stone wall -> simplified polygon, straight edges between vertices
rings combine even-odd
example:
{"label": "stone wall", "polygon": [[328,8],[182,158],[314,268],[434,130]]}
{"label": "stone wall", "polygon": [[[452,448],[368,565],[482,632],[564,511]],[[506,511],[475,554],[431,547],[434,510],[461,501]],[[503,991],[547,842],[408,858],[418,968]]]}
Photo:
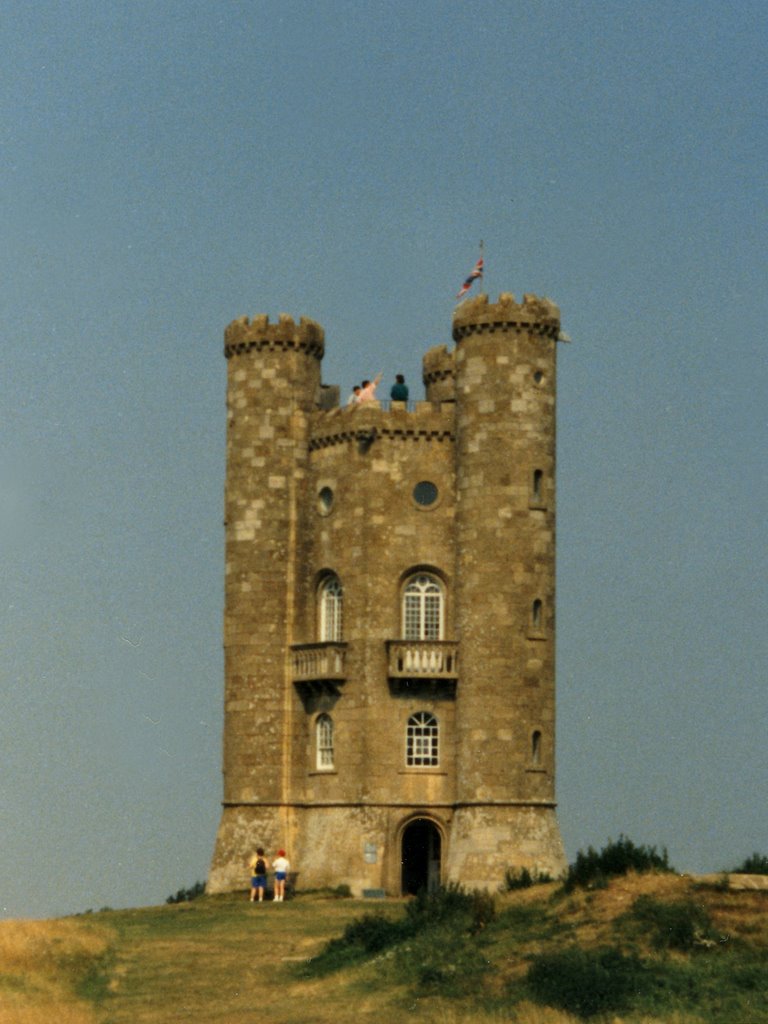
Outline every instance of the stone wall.
{"label": "stone wall", "polygon": [[[209,885],[213,891],[236,887],[254,845],[287,848],[301,883],[401,892],[404,857],[416,858],[413,822],[429,822],[430,885],[438,878],[495,889],[510,866],[526,866],[556,874],[566,865],[554,812],[554,673],[555,343],[559,329],[559,311],[549,300],[502,295],[496,304],[481,296],[458,307],[453,323],[454,351],[438,345],[424,356],[427,402],[328,409],[319,407],[323,331],[311,321],[236,320],[227,330],[228,384],[227,552],[225,636],[225,804]],[[432,580],[443,594],[443,635],[423,643],[403,642],[403,590],[416,577]],[[406,734],[414,714],[435,718],[439,741],[437,764],[406,764]],[[321,594],[330,578],[343,594],[343,634],[332,641],[320,633]],[[327,764],[318,745],[322,721],[333,723],[333,756]]]}

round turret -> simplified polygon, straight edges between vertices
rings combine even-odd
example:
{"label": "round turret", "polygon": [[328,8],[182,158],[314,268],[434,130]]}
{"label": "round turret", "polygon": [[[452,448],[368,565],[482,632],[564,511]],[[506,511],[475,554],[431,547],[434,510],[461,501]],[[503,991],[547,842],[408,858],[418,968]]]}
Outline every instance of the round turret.
{"label": "round turret", "polygon": [[441,345],[429,349],[425,354],[422,361],[422,377],[426,392],[427,401],[435,402],[453,401],[455,397],[455,387],[454,378],[455,372],[454,353],[447,350],[447,346]]}
{"label": "round turret", "polygon": [[295,541],[298,522],[308,506],[305,498],[310,416],[318,406],[324,331],[315,321],[281,314],[275,324],[265,315],[238,318],[225,328],[224,353],[227,359],[227,464],[225,498],[226,555],[224,637],[225,676],[224,783],[225,812],[217,846],[219,880],[229,878],[238,858],[237,845],[244,828],[253,829],[265,846],[285,842],[285,823],[275,809],[283,805],[288,781],[282,768],[291,730],[292,692],[286,673],[286,651],[293,640],[291,614],[300,549]]}
{"label": "round turret", "polygon": [[471,334],[490,333],[502,330],[521,329],[557,340],[560,329],[560,312],[558,306],[546,297],[542,298],[525,293],[522,304],[517,303],[512,293],[502,293],[497,303],[489,303],[487,294],[481,294],[458,305],[453,316],[453,338],[457,343]]}
{"label": "round turret", "polygon": [[250,318],[244,316],[231,322],[225,330],[224,355],[228,358],[253,351],[282,351],[293,349],[309,354],[321,359],[324,353],[324,330],[315,320],[301,317],[298,326],[289,314],[280,314],[277,323],[270,323],[268,316],[263,313]]}
{"label": "round turret", "polygon": [[[453,872],[471,885],[476,864],[483,863],[486,874],[503,873],[503,858],[557,874],[564,857],[554,816],[554,587],[555,377],[559,311],[552,301],[527,294],[521,304],[506,292],[493,304],[485,294],[460,304],[454,315],[456,416],[456,625],[462,661],[457,707],[457,758],[462,768],[457,781],[459,812],[455,833],[469,838],[452,846]],[[478,835],[487,836],[487,846],[480,857]]]}

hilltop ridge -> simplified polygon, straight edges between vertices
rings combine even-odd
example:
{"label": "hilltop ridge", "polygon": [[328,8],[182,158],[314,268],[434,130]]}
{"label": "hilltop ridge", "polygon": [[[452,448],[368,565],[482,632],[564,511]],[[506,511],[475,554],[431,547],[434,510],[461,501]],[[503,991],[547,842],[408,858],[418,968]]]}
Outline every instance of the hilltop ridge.
{"label": "hilltop ridge", "polygon": [[[371,913],[393,921],[402,918],[406,901],[341,900],[322,893],[301,895],[286,904],[251,906],[243,894],[203,897],[188,904],[104,912],[45,922],[0,921],[0,1024],[31,1024],[54,1019],[62,1024],[156,1024],[183,1019],[201,1024],[255,1020],[270,1024],[378,1024],[407,1015],[426,1024],[487,1024],[506,1020],[520,1024],[575,1024],[579,1017],[555,1006],[535,1006],[525,981],[531,966],[546,957],[575,951],[584,959],[610,947],[643,964],[644,976],[664,978],[639,1009],[593,1018],[617,1024],[663,1024],[673,1011],[676,1024],[767,1024],[765,992],[768,987],[768,920],[765,891],[729,890],[719,875],[712,882],[671,874],[626,875],[601,888],[565,894],[553,883],[496,896],[496,916],[474,935],[453,934],[450,939],[411,939],[409,948],[367,955],[342,969],[308,978],[302,968],[351,922]],[[664,933],[687,912],[698,923],[689,940]],[[427,979],[436,966],[445,976],[434,985]],[[481,959],[486,966],[473,973]]]}

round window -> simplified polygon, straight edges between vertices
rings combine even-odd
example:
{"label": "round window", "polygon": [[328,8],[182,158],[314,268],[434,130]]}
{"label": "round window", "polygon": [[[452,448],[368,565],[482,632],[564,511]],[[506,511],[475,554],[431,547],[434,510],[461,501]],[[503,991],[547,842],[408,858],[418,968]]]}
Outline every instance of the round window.
{"label": "round window", "polygon": [[326,486],[321,489],[318,494],[318,508],[320,513],[326,515],[330,513],[333,507],[334,499],[334,493],[332,489]]}
{"label": "round window", "polygon": [[438,497],[438,490],[436,485],[430,481],[421,481],[415,485],[412,493],[413,498],[417,505],[425,508],[434,505]]}
{"label": "round window", "polygon": [[539,370],[534,372],[533,377],[536,384],[542,383],[544,376],[543,372]]}

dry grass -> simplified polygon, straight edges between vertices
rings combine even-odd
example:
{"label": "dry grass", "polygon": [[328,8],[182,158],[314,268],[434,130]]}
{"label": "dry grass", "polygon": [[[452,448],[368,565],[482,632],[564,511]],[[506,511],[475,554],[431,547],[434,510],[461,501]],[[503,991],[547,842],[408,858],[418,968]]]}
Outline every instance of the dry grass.
{"label": "dry grass", "polygon": [[496,1012],[468,1011],[464,1008],[457,1009],[454,1005],[438,1006],[434,1008],[425,1016],[418,1018],[425,1024],[583,1024],[578,1019],[561,1011],[524,1002],[507,1012]]}
{"label": "dry grass", "polygon": [[97,1022],[92,1003],[78,995],[77,988],[91,966],[105,956],[114,937],[110,929],[73,919],[56,921],[0,921],[0,1024],[93,1024]]}
{"label": "dry grass", "polygon": [[[433,1009],[431,1014],[418,1018],[421,1024],[584,1024],[581,1019],[563,1011],[548,1007],[543,1007],[530,1002],[521,1002],[506,1012],[486,1013],[479,1011],[468,1011],[464,1008],[457,1009],[455,1006]],[[623,1017],[611,1016],[605,1024],[702,1024],[701,1018],[672,1012],[661,1020],[657,1017],[641,1016]],[[379,1024],[389,1024],[389,1019],[382,1018]]]}
{"label": "dry grass", "polygon": [[92,1008],[84,1004],[75,1005],[57,998],[49,1001],[42,998],[34,1003],[4,994],[0,998],[0,1024],[96,1024],[97,1019]]}
{"label": "dry grass", "polygon": [[[402,907],[397,900],[379,904],[305,897],[283,904],[250,905],[243,896],[205,898],[192,903],[130,911],[116,911],[50,922],[0,922],[0,1024],[254,1024],[384,1024],[407,1017],[419,1024],[579,1024],[575,1016],[524,1001],[490,1013],[468,1000],[460,1002],[433,995],[423,999],[376,959],[320,978],[301,978],[296,965],[319,952],[329,938],[339,935],[348,922],[372,911],[399,916]],[[497,930],[487,950],[495,968],[485,984],[486,1004],[503,1006],[504,985],[525,973],[531,955],[554,946],[577,944],[585,948],[615,940],[615,924],[641,894],[662,901],[692,900],[702,905],[727,941],[755,951],[768,950],[768,921],[765,892],[724,892],[716,886],[701,886],[691,879],[670,874],[631,876],[614,880],[607,888],[552,898],[556,888],[547,885],[500,896],[498,910],[518,908],[520,924]],[[705,1018],[673,1011],[662,1019],[631,1014],[606,1020],[603,1024],[704,1024]]]}
{"label": "dry grass", "polygon": [[73,918],[53,921],[0,921],[0,962],[4,973],[10,970],[28,971],[47,961],[55,961],[64,951],[69,955],[98,956],[106,952],[113,934],[102,926],[84,928],[82,919]]}
{"label": "dry grass", "polygon": [[741,938],[748,941],[750,945],[768,949],[768,920],[765,915],[766,893],[757,891],[725,891],[717,885],[703,885],[695,877],[678,875],[671,873],[655,874],[632,874],[614,879],[606,888],[591,890],[576,890],[564,900],[559,915],[561,922],[572,927],[574,940],[584,946],[597,945],[610,941],[614,921],[629,910],[639,896],[649,896],[661,902],[689,901],[704,908],[711,917],[715,928],[725,941]]}

